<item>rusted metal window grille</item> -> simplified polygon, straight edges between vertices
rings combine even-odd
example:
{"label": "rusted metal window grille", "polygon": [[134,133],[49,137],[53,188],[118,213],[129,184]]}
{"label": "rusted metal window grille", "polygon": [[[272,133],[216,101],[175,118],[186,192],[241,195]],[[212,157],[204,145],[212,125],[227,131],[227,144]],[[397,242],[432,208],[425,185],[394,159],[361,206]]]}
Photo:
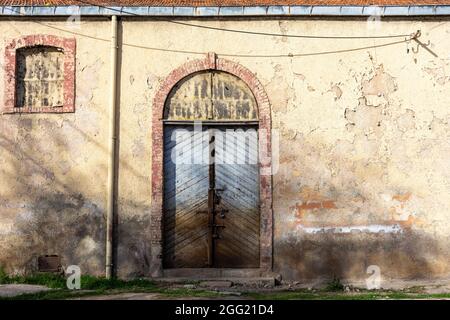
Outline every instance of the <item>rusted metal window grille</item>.
{"label": "rusted metal window grille", "polygon": [[48,46],[34,46],[36,47],[23,48],[18,50],[16,61],[17,65],[16,80],[16,107],[39,108],[47,107],[54,108],[63,107],[64,69],[64,54],[62,49]]}

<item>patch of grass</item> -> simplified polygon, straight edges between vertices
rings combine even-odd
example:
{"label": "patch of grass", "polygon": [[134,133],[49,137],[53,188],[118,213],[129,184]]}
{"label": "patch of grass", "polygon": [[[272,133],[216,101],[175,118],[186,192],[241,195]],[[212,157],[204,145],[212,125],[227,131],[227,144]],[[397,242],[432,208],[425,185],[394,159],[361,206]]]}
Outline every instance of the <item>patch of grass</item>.
{"label": "patch of grass", "polygon": [[[384,299],[388,300],[415,299],[433,299],[450,298],[450,293],[440,294],[411,294],[399,292],[375,292],[351,293],[322,292],[288,291],[290,292],[260,293],[251,292],[243,293],[241,297],[259,300],[377,300]],[[140,288],[132,290],[124,288],[120,289],[92,290],[87,291],[81,290],[76,290],[58,289],[49,291],[30,294],[26,294],[15,297],[4,298],[0,300],[48,300],[69,299],[92,296],[105,295],[111,295],[129,292],[137,292],[157,293],[168,298],[197,297],[210,298],[227,298],[218,292],[202,290],[178,288],[157,288],[151,289]]]}
{"label": "patch of grass", "polygon": [[344,291],[344,286],[341,282],[339,278],[333,277],[333,278],[326,286],[325,290],[331,292],[337,292]]}
{"label": "patch of grass", "polygon": [[193,297],[202,297],[206,298],[219,297],[224,297],[219,293],[210,291],[193,289],[173,288],[161,288],[154,286],[156,287],[128,287],[104,289],[88,290],[76,290],[60,289],[20,295],[13,297],[0,298],[0,300],[50,300],[73,299],[83,297],[107,295],[113,295],[130,292],[137,293],[156,293],[168,298]]}
{"label": "patch of grass", "polygon": [[[115,278],[111,279],[107,279],[103,277],[97,277],[89,275],[82,275],[80,281],[81,289],[86,290],[96,290],[119,289],[150,288],[155,288],[155,283],[149,280],[140,278],[127,281]],[[25,276],[8,276],[0,267],[0,284],[29,284],[46,286],[53,289],[66,289],[66,278],[63,274],[45,273],[37,273]]]}
{"label": "patch of grass", "polygon": [[9,277],[2,267],[0,267],[0,284],[4,284],[7,283]]}
{"label": "patch of grass", "polygon": [[[7,284],[11,283],[43,285],[53,289],[52,290],[20,295],[15,297],[0,298],[0,300],[46,300],[69,299],[92,296],[121,294],[129,292],[140,293],[155,293],[167,298],[198,297],[207,298],[226,298],[226,296],[218,292],[208,290],[182,287],[172,287],[166,283],[156,283],[152,280],[144,279],[123,280],[115,278],[109,279],[87,275],[81,276],[81,290],[69,290],[66,286],[66,279],[62,274],[39,273],[27,276],[8,276],[0,267],[0,284]],[[248,298],[270,300],[364,300],[391,299],[435,299],[450,298],[450,293],[434,294],[426,294],[417,288],[410,290],[394,291],[390,290],[370,291],[361,289],[357,292],[343,292],[344,287],[339,279],[334,278],[325,288],[317,291],[312,291],[305,289],[293,291],[263,292],[250,292],[242,293],[242,298]]]}
{"label": "patch of grass", "polygon": [[139,278],[127,281],[115,278],[111,279],[107,279],[103,277],[97,277],[89,275],[82,275],[80,281],[81,290],[69,290],[66,286],[66,279],[62,274],[40,273],[27,276],[9,276],[4,273],[0,273],[1,281],[2,284],[30,284],[47,286],[53,290],[39,292],[35,293],[25,294],[13,297],[6,297],[0,298],[0,300],[46,300],[67,299],[90,296],[118,294],[127,292],[146,293],[157,293],[167,297],[181,297],[185,296],[192,297],[214,297],[223,296],[218,293],[209,291],[184,288],[168,288],[157,284],[153,281]]}
{"label": "patch of grass", "polygon": [[121,289],[99,290],[77,290],[59,289],[48,291],[29,294],[24,294],[14,297],[0,298],[0,300],[51,300],[74,299],[83,297],[107,295],[113,295],[130,292],[137,293],[156,293],[168,298],[197,297],[209,298],[220,297],[224,297],[222,294],[204,290],[170,289],[160,289],[156,288],[154,289]]}
{"label": "patch of grass", "polygon": [[120,289],[130,289],[128,290],[137,289],[152,289],[156,288],[155,282],[145,279],[140,279],[140,278],[127,281],[115,278],[109,279],[102,277],[98,277],[87,275],[83,275],[80,280],[81,289],[86,290],[97,290]]}
{"label": "patch of grass", "polygon": [[115,278],[111,279],[107,279],[103,277],[97,277],[89,275],[82,275],[80,280],[81,290],[69,290],[66,285],[66,278],[63,274],[44,273],[40,273],[24,276],[9,276],[0,268],[0,284],[28,284],[45,286],[54,290],[38,292],[38,293],[25,294],[14,297],[0,298],[0,300],[21,299],[62,299],[78,297],[90,295],[97,295],[113,293],[132,292],[150,292],[157,289],[155,282],[145,279],[135,279],[128,281]]}
{"label": "patch of grass", "polygon": [[24,284],[41,285],[46,286],[50,288],[64,288],[66,285],[66,280],[63,276],[59,274],[45,273],[38,273],[26,276],[10,276],[5,273],[0,268],[0,284]]}

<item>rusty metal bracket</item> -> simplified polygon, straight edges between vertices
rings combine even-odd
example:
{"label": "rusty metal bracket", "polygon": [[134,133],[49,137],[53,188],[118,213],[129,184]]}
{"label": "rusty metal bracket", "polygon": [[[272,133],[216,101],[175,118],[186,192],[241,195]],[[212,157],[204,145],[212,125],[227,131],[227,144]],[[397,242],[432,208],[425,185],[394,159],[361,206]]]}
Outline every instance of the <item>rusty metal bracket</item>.
{"label": "rusty metal bracket", "polygon": [[211,228],[224,228],[227,226],[216,224],[209,224],[208,226]]}
{"label": "rusty metal bracket", "polygon": [[416,48],[411,48],[411,51],[415,54],[417,54],[419,51],[419,47],[421,47],[427,51],[435,57],[437,57],[439,56],[428,47],[432,44],[431,43],[429,39],[427,42],[428,43],[425,43],[419,40],[419,38],[421,35],[421,30],[417,30],[417,32],[411,35],[410,41],[411,40],[413,40],[416,44]]}
{"label": "rusty metal bracket", "polygon": [[229,210],[227,209],[222,208],[219,215],[221,217],[219,218],[225,219],[225,214],[229,212]]}

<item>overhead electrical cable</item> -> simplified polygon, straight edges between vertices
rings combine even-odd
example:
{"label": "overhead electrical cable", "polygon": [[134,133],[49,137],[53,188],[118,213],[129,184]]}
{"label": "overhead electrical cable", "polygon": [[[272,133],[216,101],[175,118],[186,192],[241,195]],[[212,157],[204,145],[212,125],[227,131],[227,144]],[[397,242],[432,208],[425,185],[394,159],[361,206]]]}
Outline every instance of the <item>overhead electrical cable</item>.
{"label": "overhead electrical cable", "polygon": [[[254,58],[286,58],[303,57],[321,55],[333,54],[351,52],[369,49],[391,46],[403,43],[406,43],[417,37],[417,33],[406,36],[405,39],[397,41],[358,47],[325,51],[302,53],[272,54],[245,54],[221,52],[216,52],[217,55],[227,57]],[[172,49],[153,47],[123,42],[122,45],[124,46],[142,49],[166,52],[187,54],[200,55],[204,55],[208,52],[177,49]],[[34,23],[53,29],[63,32],[83,37],[106,42],[110,42],[110,39],[105,39],[61,28],[36,21],[31,21]],[[13,11],[13,9],[7,8],[5,6],[5,9]]]}
{"label": "overhead electrical cable", "polygon": [[[224,32],[239,33],[244,34],[264,36],[279,37],[296,38],[319,39],[375,39],[398,38],[402,38],[410,36],[410,34],[384,35],[366,36],[347,36],[327,35],[323,36],[317,35],[308,35],[275,33],[265,32],[252,31],[239,29],[235,29],[223,28],[185,22],[177,20],[169,19],[162,17],[154,17],[161,21],[167,22],[175,24],[197,28],[205,29]],[[132,12],[126,11],[124,10],[97,4],[82,0],[74,0],[80,3],[91,6],[95,6],[112,11],[138,17],[146,17],[146,16]]]}

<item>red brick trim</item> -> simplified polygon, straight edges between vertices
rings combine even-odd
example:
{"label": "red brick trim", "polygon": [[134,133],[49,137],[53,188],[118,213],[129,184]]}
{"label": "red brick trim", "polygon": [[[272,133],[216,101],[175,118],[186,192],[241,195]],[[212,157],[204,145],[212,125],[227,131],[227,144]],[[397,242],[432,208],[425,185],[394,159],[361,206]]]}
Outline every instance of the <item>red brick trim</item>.
{"label": "red brick trim", "polygon": [[[184,78],[193,73],[208,70],[215,70],[227,72],[236,76],[243,80],[254,94],[258,106],[259,118],[259,136],[260,146],[267,150],[268,159],[271,159],[271,115],[269,99],[262,85],[253,73],[243,66],[233,61],[217,58],[215,53],[208,53],[205,59],[194,60],[186,63],[171,72],[161,85],[154,98],[152,118],[152,207],[151,218],[152,256],[150,272],[152,276],[162,276],[162,250],[163,186],[163,125],[164,107],[166,99],[173,87]],[[271,160],[260,165],[260,172],[264,172],[260,177],[260,210],[261,218],[260,251],[260,268],[264,271],[271,271],[273,263],[273,229]]]}
{"label": "red brick trim", "polygon": [[[29,35],[20,38],[14,39],[6,45],[4,63],[5,61],[5,86],[4,103],[0,108],[0,113],[54,113],[75,112],[75,60],[76,42],[75,38],[66,38],[49,35]],[[15,95],[16,87],[16,54],[18,49],[28,47],[39,46],[41,45],[54,47],[63,49],[64,55],[64,105],[60,108],[38,108],[16,107]]]}

